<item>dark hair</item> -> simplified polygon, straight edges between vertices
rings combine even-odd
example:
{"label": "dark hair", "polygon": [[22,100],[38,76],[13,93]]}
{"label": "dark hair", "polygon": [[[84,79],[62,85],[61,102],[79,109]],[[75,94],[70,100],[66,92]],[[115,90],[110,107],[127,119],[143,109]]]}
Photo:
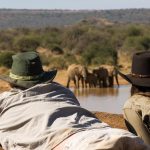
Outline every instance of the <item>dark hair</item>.
{"label": "dark hair", "polygon": [[150,87],[145,87],[132,85],[131,90],[131,96],[137,93],[143,92],[141,93],[150,92]]}

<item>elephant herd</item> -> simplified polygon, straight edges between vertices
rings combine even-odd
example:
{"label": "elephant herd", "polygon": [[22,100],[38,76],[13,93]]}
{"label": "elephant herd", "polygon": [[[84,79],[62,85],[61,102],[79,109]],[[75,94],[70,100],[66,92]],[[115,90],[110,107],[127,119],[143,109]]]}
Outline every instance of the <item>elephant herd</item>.
{"label": "elephant herd", "polygon": [[74,82],[75,88],[79,88],[81,83],[83,89],[85,86],[85,88],[90,87],[88,88],[95,87],[113,87],[114,83],[114,77],[116,80],[116,82],[119,87],[118,77],[117,72],[114,66],[110,65],[102,65],[98,68],[93,69],[90,73],[87,68],[87,67],[84,66],[79,64],[73,64],[69,66],[67,72],[68,77],[67,84],[67,88],[69,88],[70,81],[72,80]]}

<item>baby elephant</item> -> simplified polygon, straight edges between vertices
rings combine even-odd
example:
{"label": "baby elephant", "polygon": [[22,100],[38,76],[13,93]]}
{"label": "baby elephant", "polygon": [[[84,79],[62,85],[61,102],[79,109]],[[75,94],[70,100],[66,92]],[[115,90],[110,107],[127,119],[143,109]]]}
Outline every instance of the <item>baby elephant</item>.
{"label": "baby elephant", "polygon": [[93,75],[94,73],[97,77],[98,83],[100,88],[101,87],[107,87],[108,71],[108,70],[102,67],[97,68],[99,69],[93,69]]}
{"label": "baby elephant", "polygon": [[67,72],[68,77],[67,84],[67,88],[69,88],[70,81],[73,80],[74,82],[75,87],[78,88],[79,88],[80,84],[79,86],[80,83],[79,83],[81,79],[82,87],[83,89],[84,87],[84,83],[87,77],[87,68],[85,66],[78,64],[73,64],[69,66]]}
{"label": "baby elephant", "polygon": [[87,77],[85,83],[86,88],[88,84],[89,86],[89,88],[94,87],[98,86],[97,85],[97,78],[95,74],[88,72],[87,73]]}
{"label": "baby elephant", "polygon": [[102,65],[100,66],[108,70],[108,85],[109,87],[113,87],[114,85],[114,79],[115,79],[118,86],[119,88],[118,74],[118,72],[117,72],[115,67],[112,65]]}

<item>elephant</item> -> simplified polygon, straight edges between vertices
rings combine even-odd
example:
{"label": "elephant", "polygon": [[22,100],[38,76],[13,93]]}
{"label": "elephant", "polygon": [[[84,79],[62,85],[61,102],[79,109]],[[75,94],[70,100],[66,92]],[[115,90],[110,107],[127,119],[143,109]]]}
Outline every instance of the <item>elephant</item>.
{"label": "elephant", "polygon": [[86,88],[88,83],[89,87],[89,88],[94,87],[96,87],[97,83],[97,78],[95,74],[90,72],[87,72],[87,77],[85,81],[85,86]]}
{"label": "elephant", "polygon": [[93,69],[93,74],[95,74],[97,76],[99,87],[107,87],[108,71],[106,68],[100,67],[97,69]]}
{"label": "elephant", "polygon": [[75,88],[79,88],[80,84],[80,80],[81,80],[82,86],[82,88],[84,88],[84,84],[87,77],[87,68],[85,66],[78,64],[73,64],[69,66],[67,70],[68,79],[67,82],[67,88],[69,88],[70,81],[73,80],[74,82]]}
{"label": "elephant", "polygon": [[102,67],[108,70],[108,85],[109,87],[113,87],[114,85],[114,76],[116,80],[116,82],[119,88],[118,74],[116,68],[112,65],[102,65],[99,67]]}

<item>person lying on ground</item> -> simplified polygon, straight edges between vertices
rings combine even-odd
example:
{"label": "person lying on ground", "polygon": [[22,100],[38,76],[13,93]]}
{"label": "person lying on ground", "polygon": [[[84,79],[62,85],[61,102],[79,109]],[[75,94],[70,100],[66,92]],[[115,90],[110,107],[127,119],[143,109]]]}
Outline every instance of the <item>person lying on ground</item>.
{"label": "person lying on ground", "polygon": [[89,111],[81,107],[78,101],[73,93],[68,89],[57,83],[53,82],[54,77],[57,75],[55,70],[47,72],[43,71],[42,65],[38,53],[31,51],[33,52],[25,52],[19,53],[13,56],[13,61],[11,70],[9,76],[0,75],[0,78],[8,82],[13,88],[9,91],[4,92],[0,94],[0,142],[4,150],[97,150],[95,149],[104,150],[134,150],[132,149],[141,150],[149,150],[150,147],[143,142],[140,138],[129,132],[125,130],[114,128],[112,128],[107,124],[99,120]]}
{"label": "person lying on ground", "polygon": [[131,132],[137,135],[143,139],[145,143],[150,145],[150,53],[149,51],[147,52],[139,52],[134,54],[133,56],[132,65],[131,74],[126,75],[120,72],[119,73],[120,75],[130,83],[132,84],[131,91],[131,96],[126,102],[123,109],[124,111],[124,116],[127,127],[129,130]]}

